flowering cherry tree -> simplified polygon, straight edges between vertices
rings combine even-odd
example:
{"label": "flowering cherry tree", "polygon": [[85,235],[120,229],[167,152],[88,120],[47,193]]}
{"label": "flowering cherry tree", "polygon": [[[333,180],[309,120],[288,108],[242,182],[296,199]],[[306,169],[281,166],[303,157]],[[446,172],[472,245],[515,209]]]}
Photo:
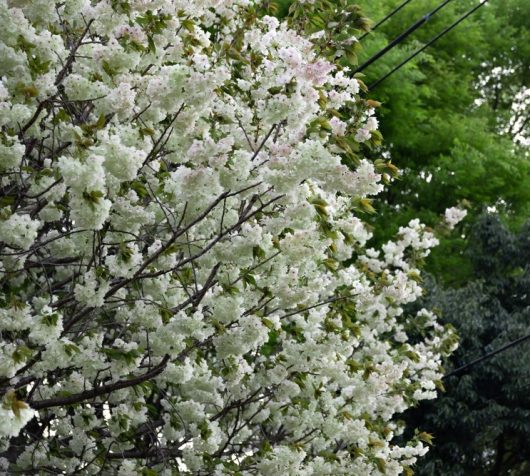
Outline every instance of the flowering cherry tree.
{"label": "flowering cherry tree", "polygon": [[421,294],[418,267],[437,239],[416,220],[379,250],[367,247],[370,233],[361,216],[371,210],[370,202],[396,170],[391,163],[363,159],[361,145],[379,142],[373,102],[361,99],[362,83],[332,59],[352,54],[353,38],[328,37],[329,29],[349,20],[362,22],[357,9],[344,0],[338,21],[326,25],[321,3],[294,3],[288,23],[260,13],[260,6],[246,0],[77,0],[51,1],[0,0],[0,176],[0,471],[17,474],[371,475],[411,473],[410,467],[424,451],[430,436],[419,432],[409,443],[398,445],[395,438],[403,430],[393,417],[421,399],[434,397],[441,374],[441,357],[454,349],[455,335],[426,310],[410,316],[402,308]]}

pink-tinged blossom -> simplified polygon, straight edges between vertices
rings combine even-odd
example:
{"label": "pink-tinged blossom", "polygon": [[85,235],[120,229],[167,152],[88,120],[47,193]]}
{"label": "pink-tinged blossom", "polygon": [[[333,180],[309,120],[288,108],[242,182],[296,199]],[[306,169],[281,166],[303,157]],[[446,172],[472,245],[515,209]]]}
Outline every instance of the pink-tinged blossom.
{"label": "pink-tinged blossom", "polygon": [[322,85],[326,80],[329,73],[335,69],[334,65],[328,61],[322,60],[318,60],[313,63],[307,64],[304,69],[302,73],[305,79],[309,80],[317,86]]}

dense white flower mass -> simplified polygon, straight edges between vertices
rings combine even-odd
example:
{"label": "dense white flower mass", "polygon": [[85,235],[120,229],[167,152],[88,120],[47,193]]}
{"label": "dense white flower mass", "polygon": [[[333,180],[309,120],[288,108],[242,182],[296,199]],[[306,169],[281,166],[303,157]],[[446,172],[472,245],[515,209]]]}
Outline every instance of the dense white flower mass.
{"label": "dense white flower mass", "polygon": [[[0,462],[16,474],[227,475],[399,475],[426,451],[420,433],[401,446],[396,442],[403,429],[394,417],[421,399],[434,397],[442,358],[455,347],[455,337],[427,309],[412,315],[403,308],[421,295],[418,265],[436,243],[434,235],[414,220],[380,250],[366,247],[371,235],[361,218],[394,166],[362,158],[362,144],[378,143],[373,104],[360,97],[362,83],[318,52],[318,32],[308,39],[292,26],[262,14],[258,4],[247,0],[90,0],[38,1],[0,0],[0,187],[0,398]],[[315,2],[301,2],[297,8],[311,8]]]}

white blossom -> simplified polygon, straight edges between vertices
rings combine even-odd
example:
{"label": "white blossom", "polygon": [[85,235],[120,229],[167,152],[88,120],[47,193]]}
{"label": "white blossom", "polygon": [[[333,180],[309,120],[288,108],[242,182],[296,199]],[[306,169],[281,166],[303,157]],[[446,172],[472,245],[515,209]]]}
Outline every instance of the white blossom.
{"label": "white blossom", "polygon": [[453,207],[446,209],[444,214],[445,222],[449,230],[453,230],[457,224],[465,218],[467,214],[467,210],[463,209],[459,207]]}
{"label": "white blossom", "polygon": [[[376,461],[384,460],[389,475],[398,475],[426,450],[416,439],[398,446],[390,436],[401,431],[394,418],[419,400],[434,397],[443,357],[454,348],[455,335],[426,310],[408,316],[405,306],[421,296],[418,265],[438,239],[416,219],[400,229],[396,237],[378,249],[370,248],[371,233],[361,209],[383,190],[383,177],[363,153],[363,143],[378,137],[376,113],[360,95],[360,83],[348,69],[318,56],[319,33],[307,38],[274,17],[257,18],[250,0],[165,0],[32,2],[0,0],[0,104],[2,188],[12,192],[0,211],[0,376],[5,393],[0,411],[0,444],[7,449],[13,436],[19,435],[7,470],[29,475],[43,469],[62,474],[138,474],[148,465],[163,476],[176,472],[255,475],[380,474]],[[28,423],[34,414],[46,428],[37,445]],[[450,211],[447,222],[454,224],[463,212]],[[352,146],[360,161],[352,160]]]}
{"label": "white blossom", "polygon": [[34,220],[27,214],[20,214],[16,213],[11,215],[5,220],[0,220],[0,241],[12,246],[24,249],[25,250],[29,249],[36,239],[41,224],[38,220]]}

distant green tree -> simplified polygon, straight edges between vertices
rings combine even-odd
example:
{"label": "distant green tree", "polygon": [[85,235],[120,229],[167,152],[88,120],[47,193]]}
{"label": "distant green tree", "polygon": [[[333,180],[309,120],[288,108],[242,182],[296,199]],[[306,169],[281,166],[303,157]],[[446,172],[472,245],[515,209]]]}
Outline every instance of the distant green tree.
{"label": "distant green tree", "polygon": [[[491,1],[451,32],[379,85],[371,95],[382,101],[379,113],[384,140],[382,149],[373,152],[389,157],[402,171],[401,180],[377,202],[377,214],[372,217],[378,231],[375,238],[384,240],[414,215],[434,227],[446,207],[465,200],[469,207],[469,216],[458,232],[447,236],[429,258],[429,267],[436,281],[423,305],[440,308],[444,320],[453,323],[461,337],[460,347],[447,368],[457,367],[528,332],[530,327],[530,224],[526,224],[519,233],[514,233],[494,215],[479,216],[488,207],[497,210],[506,224],[514,230],[529,217],[530,193],[529,127],[530,47],[530,3],[526,0]],[[450,378],[446,382],[447,392],[440,398],[415,410],[406,416],[410,427],[433,433],[435,445],[430,453],[418,463],[416,474],[427,476],[470,476],[530,475],[530,344],[526,343],[475,368],[467,374]],[[392,51],[363,71],[365,81],[369,86],[475,4],[475,0],[453,2]],[[436,0],[414,1],[362,41],[361,64],[440,2]],[[365,14],[377,22],[403,0],[359,1]],[[456,289],[443,290],[448,284]]]}
{"label": "distant green tree", "polygon": [[[446,391],[437,399],[421,405],[407,414],[406,419],[411,428],[418,427],[434,435],[434,445],[429,453],[417,463],[415,474],[422,476],[499,476],[503,475],[526,476],[530,474],[530,340],[525,342],[473,367],[463,374],[450,377],[445,381]],[[481,216],[471,230],[468,254],[476,278],[458,290],[445,290],[433,283],[429,295],[423,303],[426,307],[439,309],[445,321],[454,324],[461,336],[460,346],[448,363],[447,370],[461,366],[530,332],[530,221],[517,233],[510,232],[497,215]]]}
{"label": "distant green tree", "polygon": [[[412,217],[419,216],[426,224],[434,225],[445,208],[466,199],[471,207],[468,223],[487,206],[494,207],[513,223],[520,223],[528,216],[530,200],[530,163],[527,144],[529,127],[530,47],[530,2],[526,0],[491,1],[428,49],[379,85],[373,94],[382,104],[379,113],[384,140],[382,149],[373,153],[388,155],[403,172],[401,179],[377,204],[378,213],[374,218],[375,222],[385,222],[378,236],[383,241]],[[365,83],[371,84],[468,10],[477,1],[463,0],[451,3],[397,47],[363,71]],[[444,240],[430,258],[430,270],[449,285],[461,285],[471,277],[470,261],[463,253],[468,238],[459,233]],[[411,3],[362,41],[361,63],[437,5],[440,0],[425,0]],[[402,0],[358,0],[365,14],[375,20],[382,18],[399,4]]]}

